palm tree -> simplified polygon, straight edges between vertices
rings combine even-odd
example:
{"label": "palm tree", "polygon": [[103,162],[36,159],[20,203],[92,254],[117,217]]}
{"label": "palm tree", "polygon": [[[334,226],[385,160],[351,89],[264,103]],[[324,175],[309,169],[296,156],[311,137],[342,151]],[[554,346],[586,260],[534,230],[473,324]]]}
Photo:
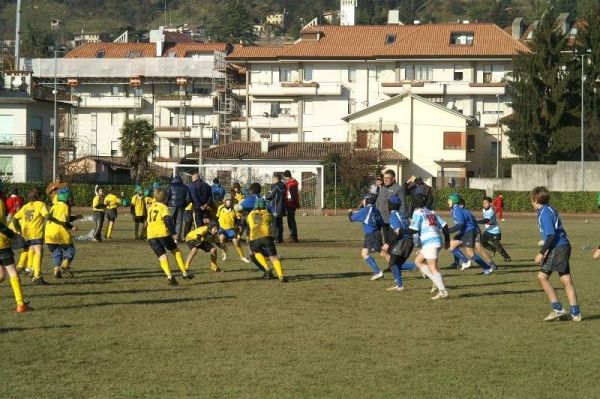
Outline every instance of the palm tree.
{"label": "palm tree", "polygon": [[157,149],[155,142],[156,135],[152,126],[147,120],[143,119],[125,120],[121,132],[120,144],[122,153],[125,159],[131,166],[131,178],[138,184],[149,168],[149,158]]}

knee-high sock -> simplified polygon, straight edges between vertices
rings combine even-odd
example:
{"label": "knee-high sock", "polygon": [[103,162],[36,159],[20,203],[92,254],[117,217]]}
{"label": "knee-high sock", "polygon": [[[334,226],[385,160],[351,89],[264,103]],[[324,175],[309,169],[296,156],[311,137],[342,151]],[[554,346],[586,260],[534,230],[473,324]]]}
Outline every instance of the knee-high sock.
{"label": "knee-high sock", "polygon": [[397,265],[392,265],[391,270],[395,281],[397,286],[403,286],[402,273],[400,267]]}
{"label": "knee-high sock", "polygon": [[483,260],[478,254],[475,254],[472,258],[472,260],[476,262],[478,264],[485,270],[486,270],[490,269],[490,265]]}
{"label": "knee-high sock", "polygon": [[381,273],[381,271],[376,262],[372,256],[368,256],[365,260],[366,262],[373,272],[375,274]]}
{"label": "knee-high sock", "polygon": [[465,263],[469,260],[468,259],[458,248],[455,248],[452,252],[454,256],[456,262],[457,258],[461,263]]}
{"label": "knee-high sock", "polygon": [[440,291],[444,291],[445,290],[445,286],[443,282],[441,274],[438,272],[432,274],[432,280]]}
{"label": "knee-high sock", "polygon": [[259,264],[268,272],[270,269],[270,268],[263,254],[261,253],[257,253],[254,255]]}
{"label": "knee-high sock", "polygon": [[216,271],[218,270],[217,259],[217,255],[211,253],[211,257],[210,268],[211,270]]}
{"label": "knee-high sock", "polygon": [[184,261],[181,251],[177,249],[177,250],[174,251],[176,262],[180,270],[184,273],[186,272],[185,262]]}
{"label": "knee-high sock", "polygon": [[33,267],[34,277],[39,278],[41,277],[41,253],[34,252],[33,261]]}
{"label": "knee-high sock", "polygon": [[29,253],[28,249],[26,252],[24,249],[20,255],[17,267],[19,268],[17,269],[23,269],[26,267],[29,256],[28,257]]}
{"label": "knee-high sock", "polygon": [[244,258],[244,255],[243,250],[239,244],[239,242],[237,246],[236,244],[235,247],[236,251],[240,258]]}
{"label": "knee-high sock", "polygon": [[427,276],[428,278],[432,280],[432,274],[427,265],[423,263],[424,264],[417,264],[417,266],[421,272]]}
{"label": "knee-high sock", "polygon": [[12,287],[14,295],[17,305],[22,305],[24,304],[23,300],[23,296],[19,278],[18,276],[13,276],[15,277],[10,277],[10,283]]}
{"label": "knee-high sock", "polygon": [[159,259],[160,265],[167,277],[171,277],[171,272],[168,260],[166,259]]}
{"label": "knee-high sock", "polygon": [[271,261],[275,270],[279,278],[279,279],[283,279],[284,276],[281,261],[278,259],[276,259]]}
{"label": "knee-high sock", "polygon": [[107,238],[112,238],[112,233],[114,225],[114,223],[109,222],[109,223],[106,235]]}
{"label": "knee-high sock", "polygon": [[259,270],[266,273],[267,271],[257,260],[255,255],[251,254],[250,257],[250,259],[253,263]]}

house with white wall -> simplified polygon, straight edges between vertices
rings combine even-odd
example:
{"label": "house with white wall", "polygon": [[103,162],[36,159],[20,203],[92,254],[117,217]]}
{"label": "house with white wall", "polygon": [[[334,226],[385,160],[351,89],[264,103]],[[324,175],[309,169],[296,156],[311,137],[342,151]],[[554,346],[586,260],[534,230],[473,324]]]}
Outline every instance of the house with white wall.
{"label": "house with white wall", "polygon": [[[501,143],[500,156],[510,157],[507,140],[503,140],[498,119],[512,113],[506,88],[507,76],[512,70],[512,58],[522,52],[528,52],[528,48],[494,24],[455,23],[450,24],[357,26],[308,26],[302,30],[300,39],[292,45],[277,47],[245,47],[237,49],[226,59],[247,69],[246,88],[237,92],[245,106],[245,118],[234,123],[246,140],[257,141],[261,134],[270,135],[272,142],[357,142],[356,130],[352,129],[346,117],[402,94],[410,93],[468,118],[470,122],[465,124],[465,141],[460,143],[471,162],[462,166],[461,175],[474,176],[489,174],[495,166],[496,146]],[[437,170],[415,163],[424,161],[401,152],[415,165],[413,169],[422,168],[426,180],[437,178],[442,166]],[[395,125],[404,123],[407,115],[399,115],[385,122]],[[397,134],[392,137],[392,148],[402,148]],[[439,155],[437,148],[426,163],[431,166]],[[423,134],[435,130],[435,126],[422,128]],[[441,107],[432,107],[429,112],[444,112]]]}

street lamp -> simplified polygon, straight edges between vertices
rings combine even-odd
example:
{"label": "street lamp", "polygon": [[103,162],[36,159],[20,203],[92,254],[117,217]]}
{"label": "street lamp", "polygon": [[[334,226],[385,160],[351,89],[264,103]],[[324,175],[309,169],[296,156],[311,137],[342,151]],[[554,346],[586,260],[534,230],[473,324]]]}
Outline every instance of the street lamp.
{"label": "street lamp", "polygon": [[65,51],[64,47],[60,47],[56,50],[52,45],[49,49],[49,51],[53,52],[54,58],[54,72],[53,97],[54,108],[53,115],[54,118],[53,135],[53,181],[56,181],[57,177],[58,148],[58,125],[57,102],[57,54]]}
{"label": "street lamp", "polygon": [[202,175],[203,155],[203,136],[204,126],[206,126],[210,125],[210,123],[202,122],[199,123],[200,129],[199,150],[199,156],[198,173]]}

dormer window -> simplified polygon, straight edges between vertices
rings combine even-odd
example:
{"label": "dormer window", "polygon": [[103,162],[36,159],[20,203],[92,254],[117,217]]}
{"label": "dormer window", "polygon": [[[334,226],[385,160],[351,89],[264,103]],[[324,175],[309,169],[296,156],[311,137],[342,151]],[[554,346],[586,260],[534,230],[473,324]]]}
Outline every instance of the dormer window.
{"label": "dormer window", "polygon": [[472,32],[452,32],[450,38],[450,44],[453,45],[460,45],[471,46],[473,45],[474,37],[474,33]]}
{"label": "dormer window", "polygon": [[140,51],[136,51],[130,50],[127,55],[127,58],[140,58],[142,54],[142,52]]}
{"label": "dormer window", "polygon": [[103,50],[98,50],[95,55],[95,58],[104,58],[105,56],[105,51]]}
{"label": "dormer window", "polygon": [[396,42],[396,35],[394,34],[387,34],[385,40],[385,44],[388,45],[392,44]]}

